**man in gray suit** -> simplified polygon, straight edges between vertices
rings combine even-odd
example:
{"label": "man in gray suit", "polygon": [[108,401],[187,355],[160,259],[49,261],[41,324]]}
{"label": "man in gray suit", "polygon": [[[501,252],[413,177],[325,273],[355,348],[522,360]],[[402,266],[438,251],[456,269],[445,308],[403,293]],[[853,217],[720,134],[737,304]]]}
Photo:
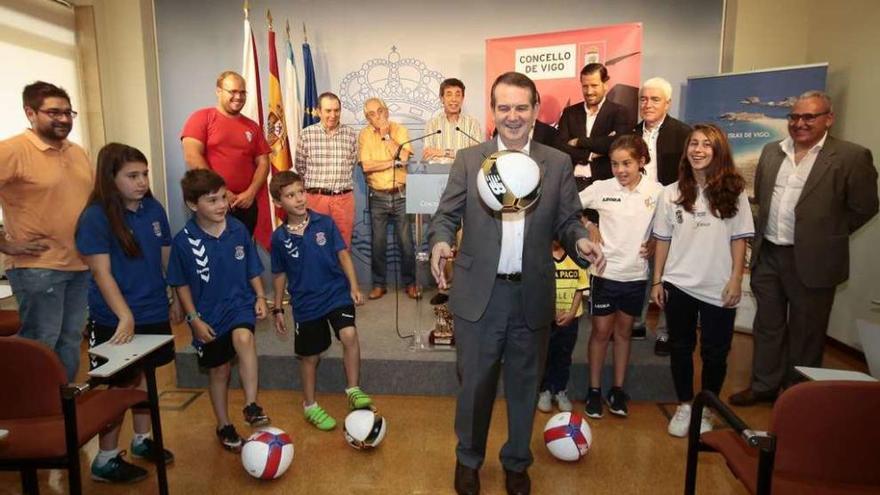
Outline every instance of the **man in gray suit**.
{"label": "man in gray suit", "polygon": [[[508,417],[508,440],[501,450],[501,462],[505,469],[507,493],[530,493],[530,481],[526,470],[533,460],[529,447],[539,384],[548,343],[550,322],[554,319],[554,265],[551,256],[551,243],[556,237],[571,256],[579,256],[603,269],[605,260],[598,245],[591,243],[579,220],[580,208],[570,160],[564,153],[530,140],[529,133],[538,113],[537,92],[534,83],[521,73],[509,72],[498,77],[491,88],[491,106],[499,138],[459,151],[453,163],[447,185],[429,231],[432,273],[441,288],[446,286],[443,267],[451,256],[456,231],[463,222],[463,239],[454,263],[455,284],[450,293],[449,306],[454,315],[457,350],[457,363],[461,384],[456,407],[455,429],[458,438],[455,486],[457,493],[479,493],[479,470],[484,460],[486,443],[499,374],[503,370]],[[496,213],[482,203],[477,190],[477,174],[484,159],[499,149],[519,150],[529,154],[539,165],[542,175],[542,193],[537,202],[525,213]]]}
{"label": "man in gray suit", "polygon": [[780,389],[799,382],[794,366],[821,366],[826,331],[837,285],[847,280],[849,273],[849,236],[878,212],[877,174],[870,151],[856,144],[834,138],[827,133],[835,120],[830,99],[824,92],[810,91],[800,96],[788,117],[789,139],[765,145],[758,163],[755,180],[755,193],[759,205],[751,264],[751,287],[758,303],[754,324],[754,355],[751,387],[729,397],[730,404],[741,406],[774,400]]}

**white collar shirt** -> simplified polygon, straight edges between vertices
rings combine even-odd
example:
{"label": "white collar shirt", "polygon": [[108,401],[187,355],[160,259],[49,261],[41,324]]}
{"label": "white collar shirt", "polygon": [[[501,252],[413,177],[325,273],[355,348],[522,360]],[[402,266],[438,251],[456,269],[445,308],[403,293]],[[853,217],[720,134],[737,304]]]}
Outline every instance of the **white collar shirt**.
{"label": "white collar shirt", "polygon": [[657,162],[657,145],[660,131],[662,126],[665,121],[666,116],[664,115],[663,119],[653,127],[649,127],[647,123],[643,124],[642,136],[647,145],[649,153],[650,160],[645,167],[647,178],[652,181],[658,181]]}
{"label": "white collar shirt", "polygon": [[[501,248],[497,273],[502,274],[508,274],[521,273],[522,269],[522,262],[525,226],[525,211],[521,211],[516,213],[501,213],[502,229]],[[531,139],[530,139],[520,151],[527,154],[530,154],[530,145]],[[506,150],[507,148],[499,136],[497,140],[499,151]]]}
{"label": "white collar shirt", "polygon": [[764,236],[768,240],[773,244],[787,246],[794,244],[795,228],[795,208],[818,155],[824,145],[827,135],[827,131],[823,138],[807,151],[799,163],[795,163],[795,150],[792,138],[788,137],[780,143],[780,147],[785,155],[776,177],[772,193]]}
{"label": "white collar shirt", "polygon": [[591,137],[591,132],[597,117],[601,110],[606,100],[603,96],[603,98],[598,105],[595,114],[591,112],[585,100],[584,105],[586,115],[586,122],[585,126],[586,130],[586,137]]}

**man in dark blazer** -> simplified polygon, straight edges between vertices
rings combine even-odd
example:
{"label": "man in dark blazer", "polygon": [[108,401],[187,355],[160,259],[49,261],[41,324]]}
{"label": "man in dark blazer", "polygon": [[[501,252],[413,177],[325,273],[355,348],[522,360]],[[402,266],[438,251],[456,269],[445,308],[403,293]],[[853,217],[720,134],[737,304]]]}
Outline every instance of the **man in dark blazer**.
{"label": "man in dark blazer", "polygon": [[[644,82],[639,93],[639,111],[643,120],[636,126],[634,133],[642,137],[648,145],[650,160],[646,167],[647,178],[652,181],[656,181],[665,186],[677,181],[679,164],[686,148],[685,142],[691,131],[690,126],[668,115],[672,100],[672,85],[663,78],[655,77]],[[670,352],[664,314],[660,312],[656,329],[655,354],[662,356],[668,356]],[[634,324],[632,335],[633,339],[642,339],[646,337],[646,320],[650,297],[650,287],[648,287],[641,316]],[[653,270],[653,261],[650,268]]]}
{"label": "man in dark blazer", "polygon": [[606,67],[598,63],[589,63],[581,70],[580,77],[584,101],[564,109],[559,121],[559,138],[565,152],[569,154],[575,167],[575,175],[592,178],[596,180],[613,178],[608,152],[613,141],[618,135],[631,134],[635,123],[623,106],[606,99],[606,84],[609,79]]}
{"label": "man in dark blazer", "polygon": [[[456,334],[457,365],[461,382],[456,408],[455,429],[458,438],[455,488],[457,493],[479,493],[479,470],[484,460],[486,443],[499,375],[503,370],[508,419],[508,440],[501,450],[501,463],[505,468],[507,493],[530,493],[530,481],[526,470],[533,460],[529,447],[538,392],[549,336],[549,326],[554,316],[554,266],[551,254],[551,242],[557,237],[570,256],[585,258],[603,269],[604,258],[598,245],[591,243],[580,221],[580,206],[568,156],[530,139],[530,130],[538,112],[535,86],[529,77],[510,71],[498,77],[491,88],[491,104],[499,138],[459,151],[452,166],[447,185],[429,230],[432,272],[440,288],[447,286],[442,267],[451,256],[456,231],[463,222],[463,238],[454,262],[454,284],[450,293],[449,306],[453,314]],[[542,175],[541,196],[527,212],[501,214],[490,210],[480,199],[476,183],[479,169],[484,159],[499,149],[519,150],[529,154],[538,164]]]}
{"label": "man in dark blazer", "polygon": [[558,130],[554,127],[539,120],[536,120],[533,130],[532,139],[537,142],[557,149],[561,149],[559,138]]}
{"label": "man in dark blazer", "polygon": [[751,263],[751,287],[758,303],[753,327],[754,341],[753,375],[750,388],[729,397],[731,404],[744,406],[775,399],[780,389],[793,385],[800,380],[793,366],[821,367],[826,332],[837,285],[847,280],[849,273],[849,237],[878,212],[877,173],[869,150],[853,143],[831,137],[827,132],[835,121],[830,98],[822,92],[812,91],[800,95],[788,117],[789,138],[765,146],[758,162],[755,180],[755,195],[758,201],[758,213]]}

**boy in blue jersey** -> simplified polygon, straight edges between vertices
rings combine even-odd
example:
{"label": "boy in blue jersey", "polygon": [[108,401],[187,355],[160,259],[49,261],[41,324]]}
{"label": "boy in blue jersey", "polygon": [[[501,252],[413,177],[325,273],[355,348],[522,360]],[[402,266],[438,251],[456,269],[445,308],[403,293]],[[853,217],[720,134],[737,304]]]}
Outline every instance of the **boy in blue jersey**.
{"label": "boy in blue jersey", "polygon": [[237,452],[243,442],[226,414],[231,360],[237,356],[239,360],[239,371],[247,405],[243,409],[245,421],[254,427],[269,424],[269,419],[256,402],[258,389],[258,368],[254,333],[256,320],[265,318],[267,311],[264,291],[260,278],[263,267],[257,256],[254,244],[244,224],[227,214],[228,208],[225,183],[219,175],[209,169],[195,169],[187,172],[181,181],[184,199],[194,215],[173,240],[167,278],[170,285],[175,287],[193,335],[193,346],[197,349],[199,366],[209,368],[209,393],[218,425],[216,433],[224,448]]}
{"label": "boy in blue jersey", "polygon": [[270,185],[270,192],[276,205],[284,209],[287,215],[286,222],[273,233],[271,248],[272,271],[274,275],[275,296],[273,313],[277,333],[286,333],[282,296],[286,285],[290,294],[295,323],[294,350],[299,360],[304,396],[303,406],[305,419],[320,430],[327,431],[335,428],[336,422],[315,400],[316,371],[321,355],[331,344],[330,329],[344,346],[343,360],[347,383],[346,392],[351,410],[371,407],[373,400],[358,387],[360,358],[359,343],[355,325],[355,304],[362,305],[363,301],[350,255],[338,229],[331,218],[307,209],[302,177],[288,170],[274,176]]}

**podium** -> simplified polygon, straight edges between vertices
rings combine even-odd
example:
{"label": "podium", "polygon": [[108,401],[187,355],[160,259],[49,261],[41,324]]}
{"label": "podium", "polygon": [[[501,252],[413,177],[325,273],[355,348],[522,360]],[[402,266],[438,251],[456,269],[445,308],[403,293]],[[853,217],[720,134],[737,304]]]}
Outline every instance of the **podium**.
{"label": "podium", "polygon": [[[424,162],[411,162],[407,167],[406,192],[406,213],[414,215],[416,254],[416,265],[415,272],[419,274],[419,267],[426,265],[430,262],[430,257],[424,237],[424,227],[426,216],[433,215],[436,211],[446,186],[451,165],[447,164]],[[432,346],[424,340],[423,329],[430,321],[432,327],[434,319],[431,311],[425,318],[423,308],[425,303],[422,298],[418,303],[418,314],[413,331],[413,341],[410,349],[415,351],[434,349],[450,349],[451,347]]]}

